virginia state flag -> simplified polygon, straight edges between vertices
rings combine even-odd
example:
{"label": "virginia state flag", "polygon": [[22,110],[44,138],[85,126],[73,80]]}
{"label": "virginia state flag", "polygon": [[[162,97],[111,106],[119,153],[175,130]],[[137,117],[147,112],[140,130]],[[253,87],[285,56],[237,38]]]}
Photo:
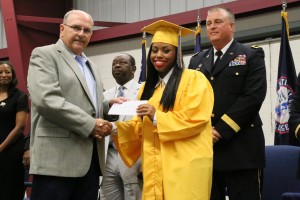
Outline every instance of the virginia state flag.
{"label": "virginia state flag", "polygon": [[146,79],[146,39],[143,39],[142,42],[142,53],[141,68],[139,79],[138,83],[139,82],[140,83],[145,81]]}
{"label": "virginia state flag", "polygon": [[286,145],[291,144],[292,136],[295,134],[289,134],[289,130],[288,121],[290,114],[290,106],[293,96],[295,92],[296,82],[297,77],[295,67],[291,50],[289,42],[289,29],[287,17],[287,12],[281,11],[282,20],[282,24],[281,43],[280,47],[279,60],[278,71],[276,93],[277,91],[277,102],[275,110],[276,114],[275,125],[275,134],[274,145]]}

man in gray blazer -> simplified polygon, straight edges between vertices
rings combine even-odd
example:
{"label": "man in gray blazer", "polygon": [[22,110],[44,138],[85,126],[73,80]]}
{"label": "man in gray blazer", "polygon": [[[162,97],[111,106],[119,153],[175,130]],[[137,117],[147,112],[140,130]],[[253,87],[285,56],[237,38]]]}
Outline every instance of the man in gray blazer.
{"label": "man in gray blazer", "polygon": [[[107,157],[106,164],[106,172],[103,178],[103,181],[101,185],[101,199],[108,200],[137,200],[141,199],[141,184],[142,180],[141,173],[141,163],[140,159],[130,168],[127,167],[123,161],[118,153],[111,136],[110,135],[109,141]],[[138,92],[140,85],[134,79],[134,74],[136,70],[135,60],[130,54],[122,53],[114,57],[112,64],[112,74],[118,84],[115,87],[111,88],[104,92],[104,98],[108,101],[112,99],[117,98],[122,96],[130,100],[136,100]],[[115,120],[124,121],[129,120],[132,116],[121,115]]]}
{"label": "man in gray blazer", "polygon": [[104,137],[110,134],[112,128],[109,122],[103,119],[103,112],[108,111],[108,103],[103,103],[103,88],[99,69],[92,61],[87,58],[83,52],[90,40],[92,34],[93,18],[88,14],[79,10],[72,10],[65,14],[63,22],[60,26],[60,38],[56,44],[40,47],[33,50],[30,60],[28,75],[28,88],[31,99],[31,126],[30,149],[31,153],[30,174],[33,174],[33,182],[31,200],[65,200],[69,199],[76,200],[96,200],[98,196],[100,174],[105,172],[105,142]]}

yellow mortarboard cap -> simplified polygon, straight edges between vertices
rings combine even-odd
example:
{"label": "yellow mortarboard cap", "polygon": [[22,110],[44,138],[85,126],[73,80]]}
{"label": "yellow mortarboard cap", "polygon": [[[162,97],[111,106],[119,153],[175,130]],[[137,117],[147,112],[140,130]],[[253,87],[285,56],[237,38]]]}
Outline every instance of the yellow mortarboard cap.
{"label": "yellow mortarboard cap", "polygon": [[173,45],[177,47],[178,47],[178,36],[181,29],[181,34],[179,35],[184,36],[190,34],[195,33],[195,31],[191,30],[175,24],[163,20],[159,20],[143,28],[142,31],[144,31],[153,35],[152,42],[152,43],[157,42],[161,42]]}

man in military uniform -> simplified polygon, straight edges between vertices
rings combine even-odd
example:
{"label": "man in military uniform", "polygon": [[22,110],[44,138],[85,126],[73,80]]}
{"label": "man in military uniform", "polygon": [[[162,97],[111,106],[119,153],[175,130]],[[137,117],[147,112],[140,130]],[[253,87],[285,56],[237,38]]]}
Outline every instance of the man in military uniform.
{"label": "man in military uniform", "polygon": [[212,43],[213,47],[204,52],[194,55],[190,60],[189,68],[201,71],[209,79],[214,91],[215,102],[212,117],[214,152],[213,177],[211,200],[225,200],[225,190],[229,196],[230,200],[259,200],[261,193],[261,171],[265,165],[264,140],[264,136],[262,128],[262,122],[259,115],[259,111],[266,95],[266,73],[263,49],[257,46],[248,47],[234,40],[235,20],[233,13],[228,9],[219,7],[215,7],[208,11],[206,23],[208,37]]}

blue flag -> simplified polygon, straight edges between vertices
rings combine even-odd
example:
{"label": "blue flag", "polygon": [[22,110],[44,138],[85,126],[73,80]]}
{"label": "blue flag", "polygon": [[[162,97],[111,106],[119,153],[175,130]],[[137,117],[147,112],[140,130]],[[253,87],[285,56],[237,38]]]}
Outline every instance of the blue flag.
{"label": "blue flag", "polygon": [[274,145],[288,145],[292,143],[293,138],[291,138],[293,134],[289,134],[289,130],[288,121],[290,114],[290,106],[293,96],[295,92],[296,82],[297,77],[295,67],[291,50],[289,42],[289,30],[287,16],[287,12],[281,12],[282,20],[282,28],[280,49],[278,71],[276,93],[277,91],[277,101],[275,111],[276,115],[275,124],[275,134]]}
{"label": "blue flag", "polygon": [[146,81],[146,39],[143,39],[142,42],[142,53],[141,68],[139,80],[138,82],[141,83],[145,81]]}
{"label": "blue flag", "polygon": [[201,29],[199,24],[196,29],[195,37],[195,41],[193,42],[195,42],[194,47],[194,53],[200,53],[201,51]]}

